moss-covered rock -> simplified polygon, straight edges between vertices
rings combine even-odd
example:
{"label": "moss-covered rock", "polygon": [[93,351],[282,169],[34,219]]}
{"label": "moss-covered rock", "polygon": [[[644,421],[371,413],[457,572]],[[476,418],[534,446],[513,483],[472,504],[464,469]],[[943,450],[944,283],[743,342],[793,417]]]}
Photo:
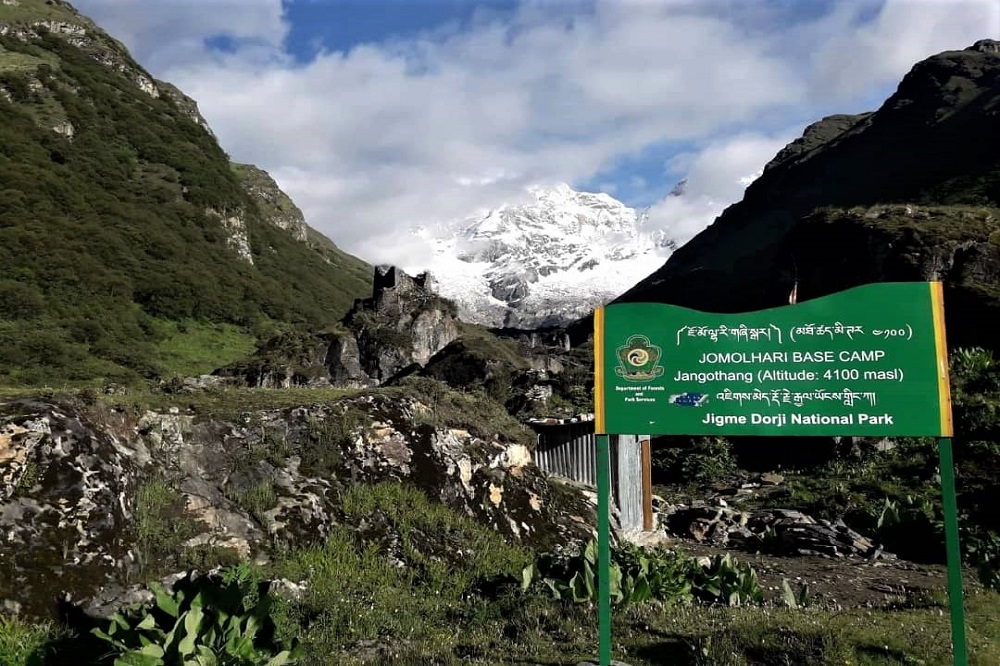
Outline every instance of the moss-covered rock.
{"label": "moss-covered rock", "polygon": [[292,406],[201,416],[175,407],[157,411],[109,408],[99,401],[86,405],[19,400],[0,407],[0,546],[0,603],[34,616],[54,616],[57,601],[65,596],[81,602],[109,586],[120,586],[193,566],[205,567],[246,558],[267,558],[274,548],[300,547],[323,541],[338,524],[361,530],[357,514],[346,511],[341,499],[359,484],[400,483],[416,488],[428,498],[526,545],[549,548],[589,538],[594,522],[594,504],[581,493],[553,487],[531,461],[531,436],[494,403],[450,390],[426,378],[406,386]]}

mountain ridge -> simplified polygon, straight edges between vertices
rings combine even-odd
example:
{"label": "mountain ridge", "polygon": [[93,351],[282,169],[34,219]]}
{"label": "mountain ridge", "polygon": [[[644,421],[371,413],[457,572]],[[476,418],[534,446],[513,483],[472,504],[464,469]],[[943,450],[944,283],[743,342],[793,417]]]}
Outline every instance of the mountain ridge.
{"label": "mountain ridge", "polygon": [[[989,328],[976,320],[983,313],[1000,311],[1000,249],[996,244],[996,208],[1000,203],[1000,164],[992,147],[1000,143],[1000,42],[982,39],[964,50],[942,52],[916,64],[877,111],[865,114],[829,116],[808,126],[802,136],[778,153],[740,201],[728,207],[710,226],[672,254],[663,266],[620,297],[616,302],[657,301],[708,311],[735,312],[785,305],[795,286],[800,301],[872,281],[944,280],[951,343],[997,345]],[[578,340],[589,324],[585,319],[573,327]]]}
{"label": "mountain ridge", "polygon": [[[371,267],[306,225],[301,212],[262,169],[231,163],[190,98],[169,84],[161,84],[133,60],[125,48],[66,3],[54,0],[5,0],[0,10],[0,260],[6,268],[0,288],[0,382],[28,384],[51,381],[128,381],[210,370],[207,359],[215,349],[222,365],[277,331],[298,327],[319,328],[337,322],[356,299],[370,293]],[[193,356],[186,361],[176,355],[187,348]]]}

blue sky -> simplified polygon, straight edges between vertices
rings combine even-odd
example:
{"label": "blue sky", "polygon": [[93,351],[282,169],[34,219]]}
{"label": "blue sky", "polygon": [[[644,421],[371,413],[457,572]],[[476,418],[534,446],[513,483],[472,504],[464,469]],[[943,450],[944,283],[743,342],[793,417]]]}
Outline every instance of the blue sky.
{"label": "blue sky", "polygon": [[[394,0],[76,0],[75,5],[120,39],[155,76],[171,81],[195,99],[226,150],[237,160],[255,163],[268,170],[306,213],[308,221],[344,247],[370,260],[411,264],[425,250],[407,242],[406,229],[466,217],[480,209],[526,198],[526,186],[564,182],[583,190],[603,190],[636,207],[649,207],[652,221],[685,241],[741,196],[746,184],[781,147],[822,115],[877,109],[915,62],[941,50],[963,48],[982,37],[1000,37],[1000,3],[990,0]],[[666,195],[682,177],[689,182],[683,198]]]}
{"label": "blue sky", "polygon": [[286,15],[291,27],[287,42],[288,50],[301,62],[309,62],[319,49],[330,51],[348,51],[359,44],[384,42],[388,40],[411,38],[425,32],[439,29],[443,26],[468,26],[475,16],[485,14],[504,16],[516,11],[518,0],[489,0],[482,2],[471,2],[467,0],[297,0],[285,3]]}

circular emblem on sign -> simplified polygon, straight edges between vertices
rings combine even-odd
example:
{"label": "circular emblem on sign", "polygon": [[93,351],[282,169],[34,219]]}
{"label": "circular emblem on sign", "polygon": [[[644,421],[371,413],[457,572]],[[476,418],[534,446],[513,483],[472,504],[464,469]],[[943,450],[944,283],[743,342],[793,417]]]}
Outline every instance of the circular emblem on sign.
{"label": "circular emblem on sign", "polygon": [[632,349],[628,355],[627,359],[629,363],[634,366],[643,366],[649,361],[650,355],[645,349]]}
{"label": "circular emblem on sign", "polygon": [[651,343],[648,337],[644,335],[633,335],[627,340],[625,345],[617,349],[618,366],[615,370],[616,374],[628,381],[641,382],[647,382],[663,375],[664,369],[659,364],[663,352],[660,347]]}

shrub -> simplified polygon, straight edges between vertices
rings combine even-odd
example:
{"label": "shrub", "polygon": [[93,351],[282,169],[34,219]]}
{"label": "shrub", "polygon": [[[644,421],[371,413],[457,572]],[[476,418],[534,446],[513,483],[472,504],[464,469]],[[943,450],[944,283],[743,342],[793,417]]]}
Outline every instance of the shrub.
{"label": "shrub", "polygon": [[654,463],[661,478],[665,481],[705,484],[715,482],[735,473],[739,467],[730,442],[722,437],[703,437],[688,441],[684,441],[681,446],[674,446],[660,449],[655,453]]}

